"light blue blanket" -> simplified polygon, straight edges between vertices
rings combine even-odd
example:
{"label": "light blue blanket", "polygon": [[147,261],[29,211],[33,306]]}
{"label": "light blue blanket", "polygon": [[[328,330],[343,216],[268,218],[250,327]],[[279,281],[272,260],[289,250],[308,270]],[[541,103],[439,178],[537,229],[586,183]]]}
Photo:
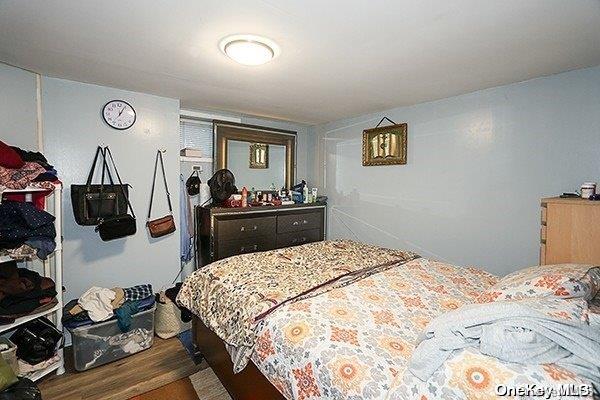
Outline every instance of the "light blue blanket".
{"label": "light blue blanket", "polygon": [[[498,359],[505,362],[535,365],[553,363],[563,367],[590,381],[594,386],[596,392],[600,392],[600,329],[574,318],[570,320],[554,318],[541,311],[529,301],[507,301],[468,305],[454,311],[443,314],[431,321],[423,333],[409,363],[408,370],[418,378],[425,382],[452,355],[453,351],[469,347],[478,348],[481,353]],[[532,301],[551,301],[546,298]]]}

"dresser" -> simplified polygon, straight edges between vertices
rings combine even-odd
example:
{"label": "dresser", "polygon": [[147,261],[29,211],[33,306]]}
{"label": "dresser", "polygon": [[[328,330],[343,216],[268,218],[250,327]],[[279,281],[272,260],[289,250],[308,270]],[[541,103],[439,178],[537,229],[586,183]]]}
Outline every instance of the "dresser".
{"label": "dresser", "polygon": [[326,203],[313,203],[284,206],[270,206],[239,208],[196,207],[196,268],[200,267],[221,259],[236,255],[287,247],[324,240],[326,228]]}
{"label": "dresser", "polygon": [[541,201],[541,235],[540,265],[567,263],[600,264],[600,202],[574,198],[546,198]]}

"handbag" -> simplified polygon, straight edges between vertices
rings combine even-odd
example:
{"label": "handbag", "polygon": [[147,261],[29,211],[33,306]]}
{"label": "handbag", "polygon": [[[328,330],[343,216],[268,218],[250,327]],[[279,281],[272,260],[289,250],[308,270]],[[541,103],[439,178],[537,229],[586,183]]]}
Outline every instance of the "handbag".
{"label": "handbag", "polygon": [[54,324],[44,317],[40,317],[25,324],[18,328],[9,339],[17,346],[17,357],[32,365],[34,365],[52,358],[63,343],[63,336],[62,331],[58,330]]}
{"label": "handbag", "polygon": [[200,192],[200,186],[202,182],[201,183],[200,177],[198,171],[194,169],[194,170],[186,182],[186,187],[188,195],[193,196],[197,196]]}
{"label": "handbag", "polygon": [[116,174],[119,183],[122,190],[122,194],[125,200],[126,206],[131,212],[131,216],[127,213],[127,209],[122,214],[101,219],[95,230],[103,241],[108,241],[128,236],[134,235],[137,231],[135,214],[129,200],[128,194],[126,194],[112,154],[109,148],[105,147],[105,155],[109,157],[113,168]]}
{"label": "handbag", "polygon": [[[105,149],[98,146],[94,159],[85,184],[83,185],[71,184],[71,200],[76,223],[79,225],[88,226],[97,225],[101,219],[115,216],[127,213],[127,204],[124,198],[128,197],[128,184],[115,185],[107,163]],[[102,155],[102,178],[100,184],[92,184],[93,177],[98,159]],[[105,176],[108,176],[109,183],[105,184]]]}
{"label": "handbag", "polygon": [[[164,166],[162,152],[158,149],[155,161],[153,181],[152,185],[151,196],[148,213],[147,222],[146,224],[152,238],[157,238],[167,235],[176,231],[175,221],[174,220],[172,206],[170,198]],[[168,204],[170,215],[165,216],[157,219],[151,220],[151,213],[156,180],[157,168],[159,160],[160,162]]]}

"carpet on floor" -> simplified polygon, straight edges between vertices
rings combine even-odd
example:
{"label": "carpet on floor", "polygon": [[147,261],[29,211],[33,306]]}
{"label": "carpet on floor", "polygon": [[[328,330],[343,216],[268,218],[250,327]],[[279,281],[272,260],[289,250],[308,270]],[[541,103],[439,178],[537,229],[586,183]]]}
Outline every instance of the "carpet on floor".
{"label": "carpet on floor", "polygon": [[190,380],[200,400],[231,400],[231,398],[224,387],[222,385],[218,378],[214,373],[211,368],[207,368],[190,376]]}

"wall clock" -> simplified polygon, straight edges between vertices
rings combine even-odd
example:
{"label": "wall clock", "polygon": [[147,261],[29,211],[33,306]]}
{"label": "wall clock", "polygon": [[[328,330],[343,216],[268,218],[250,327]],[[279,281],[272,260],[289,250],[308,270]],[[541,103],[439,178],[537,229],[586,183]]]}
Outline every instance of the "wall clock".
{"label": "wall clock", "polygon": [[111,127],[118,130],[125,130],[133,126],[136,120],[136,112],[130,104],[122,100],[112,100],[104,105],[102,112],[103,119]]}

